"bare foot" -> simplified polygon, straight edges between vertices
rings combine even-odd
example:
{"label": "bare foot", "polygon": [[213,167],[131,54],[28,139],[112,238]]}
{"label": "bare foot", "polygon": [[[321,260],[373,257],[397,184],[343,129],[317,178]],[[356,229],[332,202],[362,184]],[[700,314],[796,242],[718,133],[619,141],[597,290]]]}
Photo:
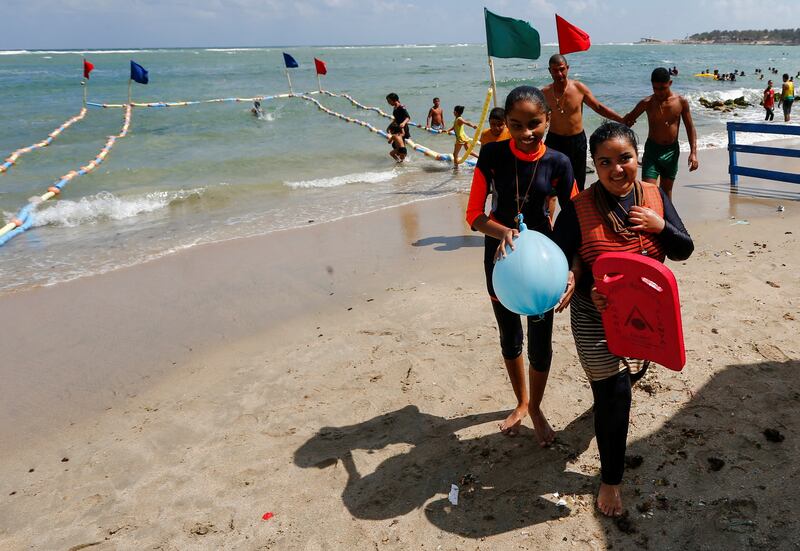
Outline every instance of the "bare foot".
{"label": "bare foot", "polygon": [[500,431],[507,436],[515,436],[518,434],[522,419],[525,417],[528,412],[526,405],[521,405],[514,409],[512,412],[499,426]]}
{"label": "bare foot", "polygon": [[546,418],[540,408],[529,408],[529,413],[531,417],[538,442],[541,447],[547,447],[555,440],[555,433],[549,424]]}
{"label": "bare foot", "polygon": [[612,485],[601,483],[597,498],[597,507],[604,515],[617,517],[621,515],[623,511],[621,492],[621,485]]}

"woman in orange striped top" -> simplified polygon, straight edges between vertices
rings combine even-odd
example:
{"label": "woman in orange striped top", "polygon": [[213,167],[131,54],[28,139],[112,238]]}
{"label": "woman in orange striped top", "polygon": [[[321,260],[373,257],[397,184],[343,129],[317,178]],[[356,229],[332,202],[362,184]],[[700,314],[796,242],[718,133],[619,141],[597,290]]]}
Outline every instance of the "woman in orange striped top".
{"label": "woman in orange striped top", "polygon": [[601,484],[597,501],[598,508],[606,515],[617,516],[622,514],[621,486],[631,401],[631,384],[644,375],[643,369],[631,376],[630,368],[636,361],[618,357],[608,352],[601,314],[607,304],[606,297],[596,291],[592,274],[592,266],[597,257],[604,252],[627,252],[643,254],[663,262],[666,256],[673,260],[684,260],[692,254],[694,245],[674,207],[664,191],[655,185],[637,180],[638,158],[636,136],[630,128],[616,122],[607,122],[600,126],[590,137],[590,150],[599,180],[564,207],[556,222],[554,238],[570,260],[577,285],[571,300],[571,325],[580,362],[590,381],[594,399],[595,428],[601,463]]}

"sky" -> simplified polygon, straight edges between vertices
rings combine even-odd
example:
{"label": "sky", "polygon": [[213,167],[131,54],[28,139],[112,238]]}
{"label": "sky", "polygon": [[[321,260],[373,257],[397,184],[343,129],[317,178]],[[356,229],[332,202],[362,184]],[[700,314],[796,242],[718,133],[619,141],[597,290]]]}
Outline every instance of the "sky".
{"label": "sky", "polygon": [[469,0],[58,0],[2,0],[4,6],[0,50],[33,49],[81,49],[214,46],[231,47],[265,46],[470,43],[485,43],[482,8],[486,6],[495,13],[528,21],[539,31],[543,43],[556,42],[554,12],[587,31],[595,44],[614,42],[634,42],[645,36],[666,39],[683,38],[692,33],[721,29],[800,28],[800,4],[795,0],[490,0],[480,2]]}

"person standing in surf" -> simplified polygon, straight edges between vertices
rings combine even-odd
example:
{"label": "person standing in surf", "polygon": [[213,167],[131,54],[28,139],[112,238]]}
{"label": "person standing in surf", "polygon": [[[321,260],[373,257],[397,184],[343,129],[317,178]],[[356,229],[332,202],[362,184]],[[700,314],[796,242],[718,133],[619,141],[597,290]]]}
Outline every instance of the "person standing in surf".
{"label": "person standing in surf", "polygon": [[569,65],[564,55],[556,54],[549,58],[548,68],[553,82],[543,87],[542,91],[551,110],[551,120],[545,143],[550,148],[563,153],[570,159],[579,191],[583,190],[585,186],[587,158],[587,141],[583,123],[583,106],[586,105],[603,117],[621,123],[623,118],[613,110],[598,101],[586,84],[569,78]]}
{"label": "person standing in surf", "polygon": [[648,120],[649,129],[642,159],[642,180],[649,183],[659,183],[671,200],[674,181],[677,174],[680,151],[678,140],[681,121],[684,123],[690,147],[688,162],[689,171],[695,171],[699,165],[697,155],[696,132],[692,119],[688,101],[683,97],[671,91],[672,80],[667,69],[660,67],[652,71],[651,78],[653,94],[640,101],[633,110],[624,117],[624,124],[631,127],[642,113],[646,111]]}

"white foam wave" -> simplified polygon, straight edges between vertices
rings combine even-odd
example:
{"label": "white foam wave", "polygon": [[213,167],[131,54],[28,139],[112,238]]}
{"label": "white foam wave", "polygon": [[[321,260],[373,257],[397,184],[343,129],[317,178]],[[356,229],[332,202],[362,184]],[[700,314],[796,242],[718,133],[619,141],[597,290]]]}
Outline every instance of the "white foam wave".
{"label": "white foam wave", "polygon": [[750,103],[758,104],[762,97],[763,89],[738,87],[736,88],[730,88],[714,90],[691,92],[685,96],[691,102],[699,104],[698,100],[702,97],[710,101],[721,101],[732,100],[740,97],[744,97]]}
{"label": "white foam wave", "polygon": [[328,178],[324,178],[312,180],[294,181],[284,182],[285,186],[295,189],[320,188],[330,188],[355,183],[379,183],[389,181],[396,177],[397,173],[393,170],[384,172],[370,172],[350,174]]}
{"label": "white foam wave", "polygon": [[101,220],[123,220],[159,210],[167,207],[175,201],[203,194],[204,188],[189,190],[182,190],[171,192],[153,192],[141,196],[122,199],[109,192],[101,192],[94,195],[82,198],[78,201],[62,200],[46,208],[42,208],[36,211],[34,217],[34,226],[42,226],[49,225],[61,227],[76,227],[81,225],[95,223]]}
{"label": "white foam wave", "polygon": [[205,51],[212,52],[229,52],[250,51],[256,51],[263,50],[263,48],[206,48]]}
{"label": "white foam wave", "polygon": [[119,50],[4,50],[0,51],[0,55],[29,55],[34,54],[38,55],[42,54],[53,55],[59,55],[106,54],[142,53],[166,51],[161,49],[123,49]]}

